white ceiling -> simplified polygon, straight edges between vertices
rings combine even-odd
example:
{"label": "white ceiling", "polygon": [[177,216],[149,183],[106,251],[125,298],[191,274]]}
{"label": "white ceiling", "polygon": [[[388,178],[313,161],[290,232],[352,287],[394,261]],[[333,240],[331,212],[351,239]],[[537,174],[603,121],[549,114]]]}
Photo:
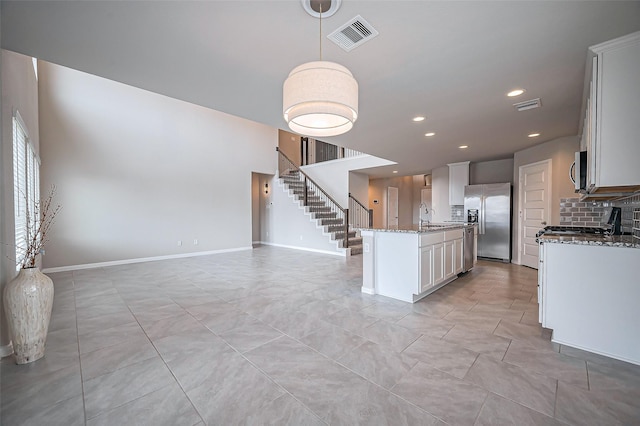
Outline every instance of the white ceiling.
{"label": "white ceiling", "polygon": [[[323,21],[323,36],[359,14],[381,33],[378,37],[347,53],[324,37],[322,59],[337,62],[350,69],[359,83],[359,117],[352,132],[324,140],[398,162],[398,165],[372,171],[373,176],[389,176],[394,169],[401,175],[420,174],[450,162],[501,159],[527,147],[564,136],[577,135],[580,121],[587,47],[640,29],[640,1],[469,1],[366,1],[344,0],[339,11]],[[298,0],[278,1],[166,1],[2,2],[1,47],[286,130],[282,114],[282,85],[290,70],[301,63],[319,59],[319,21],[305,13]],[[517,113],[512,103],[541,97],[543,108]],[[515,100],[504,95],[514,87],[524,87],[527,92]],[[410,120],[416,115],[428,116],[421,124]],[[537,140],[526,137],[534,131],[542,134]],[[427,131],[437,132],[434,138],[423,137]],[[462,144],[470,146],[465,151],[457,148]]]}

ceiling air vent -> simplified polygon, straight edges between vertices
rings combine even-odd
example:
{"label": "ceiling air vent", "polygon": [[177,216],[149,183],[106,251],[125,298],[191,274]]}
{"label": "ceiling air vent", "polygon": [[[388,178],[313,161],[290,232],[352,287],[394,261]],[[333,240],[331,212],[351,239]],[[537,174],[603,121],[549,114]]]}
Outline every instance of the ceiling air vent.
{"label": "ceiling air vent", "polygon": [[541,102],[540,98],[535,99],[513,104],[517,111],[523,111],[531,109],[539,108],[541,106]]}
{"label": "ceiling air vent", "polygon": [[348,52],[355,48],[376,37],[379,33],[365,20],[359,15],[343,25],[327,36],[331,40],[343,49]]}

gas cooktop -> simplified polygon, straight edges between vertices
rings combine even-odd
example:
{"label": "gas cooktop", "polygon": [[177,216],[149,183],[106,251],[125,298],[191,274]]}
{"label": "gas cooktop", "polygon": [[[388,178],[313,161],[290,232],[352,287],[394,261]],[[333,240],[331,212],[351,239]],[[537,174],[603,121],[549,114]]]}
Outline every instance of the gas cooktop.
{"label": "gas cooktop", "polygon": [[552,226],[548,226],[540,230],[536,235],[536,237],[543,235],[579,235],[583,234],[596,235],[610,235],[610,229],[603,227],[595,227],[573,226],[564,226],[554,225]]}

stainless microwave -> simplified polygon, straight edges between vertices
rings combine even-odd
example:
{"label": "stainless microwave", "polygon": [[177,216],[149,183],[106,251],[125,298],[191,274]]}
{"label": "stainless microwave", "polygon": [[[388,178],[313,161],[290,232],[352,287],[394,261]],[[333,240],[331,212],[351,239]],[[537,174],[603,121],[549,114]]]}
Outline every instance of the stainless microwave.
{"label": "stainless microwave", "polygon": [[571,166],[569,175],[571,180],[574,184],[575,192],[586,193],[587,189],[587,151],[580,151],[575,153],[575,160]]}

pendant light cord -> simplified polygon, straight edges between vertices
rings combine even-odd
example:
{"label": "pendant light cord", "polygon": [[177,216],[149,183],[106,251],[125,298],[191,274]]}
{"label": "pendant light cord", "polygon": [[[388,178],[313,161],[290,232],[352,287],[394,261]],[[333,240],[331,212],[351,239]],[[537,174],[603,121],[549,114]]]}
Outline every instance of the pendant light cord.
{"label": "pendant light cord", "polygon": [[320,57],[320,61],[322,61],[322,2],[320,2],[319,7],[320,13],[319,11],[320,32],[319,43]]}

